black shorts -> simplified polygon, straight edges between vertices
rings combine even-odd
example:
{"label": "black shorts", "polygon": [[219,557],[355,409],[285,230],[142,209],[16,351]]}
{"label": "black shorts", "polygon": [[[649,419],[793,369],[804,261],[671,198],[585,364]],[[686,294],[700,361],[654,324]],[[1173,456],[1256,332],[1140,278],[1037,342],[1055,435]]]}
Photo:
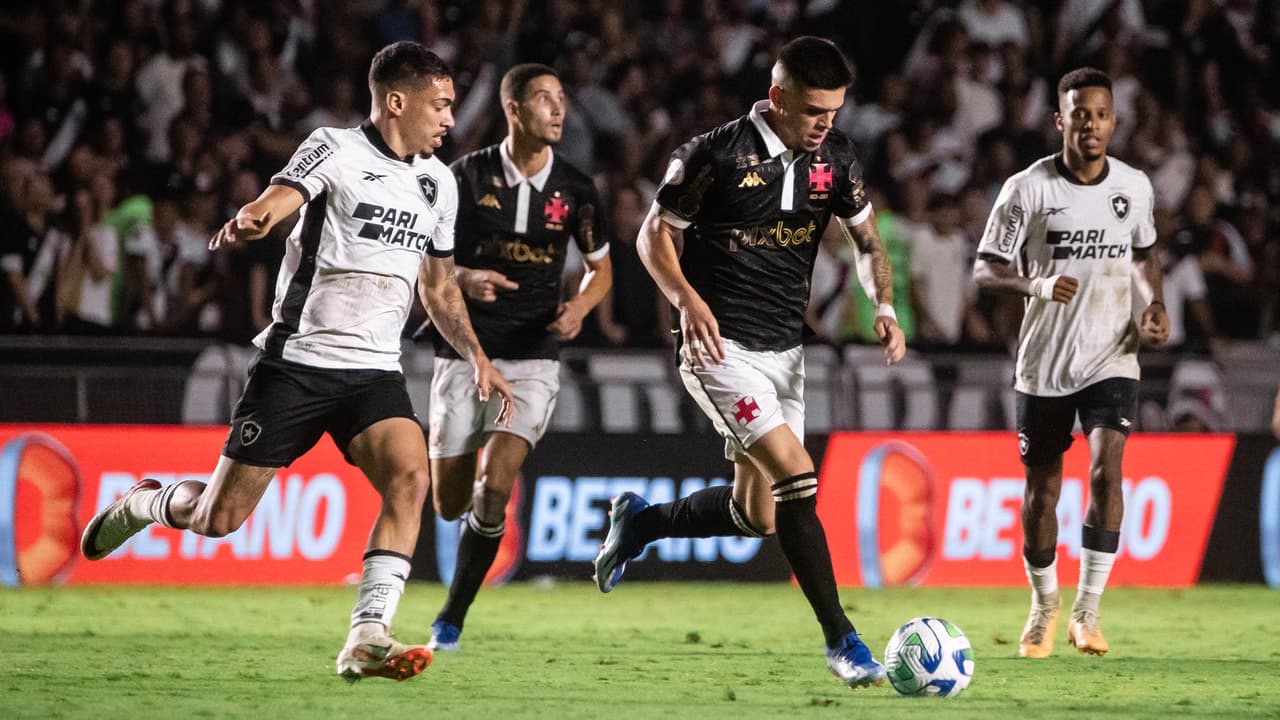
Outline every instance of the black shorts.
{"label": "black shorts", "polygon": [[286,467],[314,446],[327,431],[348,462],[355,465],[348,451],[349,443],[367,427],[384,419],[402,417],[416,420],[402,374],[396,371],[321,369],[258,354],[250,369],[248,382],[233,414],[231,430],[222,453],[235,461],[262,467]]}
{"label": "black shorts", "polygon": [[1016,413],[1021,460],[1026,465],[1042,465],[1054,461],[1072,445],[1071,433],[1077,414],[1086,435],[1099,426],[1112,429],[1127,435],[1136,412],[1138,381],[1127,378],[1109,378],[1086,387],[1070,395],[1057,397],[1034,396],[1018,392],[1016,396]]}

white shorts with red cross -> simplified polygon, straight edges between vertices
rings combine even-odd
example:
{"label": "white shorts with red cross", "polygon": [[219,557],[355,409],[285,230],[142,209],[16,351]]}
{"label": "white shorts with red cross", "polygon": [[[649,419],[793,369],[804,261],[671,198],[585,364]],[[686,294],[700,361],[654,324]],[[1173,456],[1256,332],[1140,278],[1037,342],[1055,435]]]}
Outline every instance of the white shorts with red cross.
{"label": "white shorts with red cross", "polygon": [[679,370],[686,389],[726,441],[725,456],[730,461],[744,460],[745,451],[767,433],[785,423],[802,442],[804,435],[804,350],[799,346],[783,351],[758,351],[748,350],[732,340],[724,339],[725,356],[721,363],[703,366],[696,360],[687,343],[681,348]]}

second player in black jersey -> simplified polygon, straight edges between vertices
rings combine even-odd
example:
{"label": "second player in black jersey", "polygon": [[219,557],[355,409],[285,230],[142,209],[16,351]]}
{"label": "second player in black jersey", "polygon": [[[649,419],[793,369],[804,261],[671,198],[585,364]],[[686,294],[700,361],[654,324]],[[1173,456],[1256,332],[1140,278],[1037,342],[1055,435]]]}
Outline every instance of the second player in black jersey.
{"label": "second player in black jersey", "polygon": [[[526,178],[514,164],[507,140],[464,156],[451,165],[459,186],[456,261],[463,269],[459,279],[474,289],[491,283],[495,295],[469,294],[467,300],[471,319],[483,346],[491,357],[509,359],[557,359],[560,336],[548,327],[555,323],[561,310],[561,277],[571,240],[588,261],[608,257],[599,196],[590,177],[557,157],[547,148],[547,161],[538,172]],[[436,338],[436,352],[439,357],[459,357],[443,339]]]}
{"label": "second player in black jersey", "polygon": [[[679,371],[686,388],[726,440],[726,457],[734,462],[734,485],[708,488],[674,502],[651,505],[634,493],[624,493],[613,501],[609,532],[595,563],[597,586],[607,593],[620,581],[627,562],[641,554],[646,544],[661,537],[758,536],[774,534],[823,630],[828,667],[850,687],[884,683],[885,671],[859,637],[840,604],[823,527],[816,512],[817,472],[804,446],[803,351],[800,345],[811,273],[819,240],[832,217],[872,265],[878,309],[876,324],[889,363],[901,358],[905,348],[892,311],[891,271],[862,182],[862,170],[851,142],[831,126],[853,74],[840,50],[828,40],[804,36],[785,45],[773,70],[768,99],[755,104],[748,115],[691,140],[676,152],[637,240],[637,250],[651,275],[680,316]],[[676,236],[683,232],[683,250],[677,255]]]}
{"label": "second player in black jersey", "polygon": [[[504,534],[506,506],[524,459],[545,432],[559,388],[558,344],[579,334],[584,316],[607,294],[613,278],[597,192],[588,176],[555,156],[552,147],[560,138],[566,105],[563,89],[553,68],[529,63],[512,68],[502,79],[501,96],[509,133],[501,143],[464,156],[452,166],[460,190],[455,250],[458,280],[466,295],[469,316],[483,348],[513,384],[516,406],[510,424],[497,423],[498,405],[475,400],[470,369],[444,340],[437,340],[430,406],[429,451],[435,487],[435,508],[442,518],[454,520],[467,510],[448,598],[433,624],[430,647],[437,650],[456,650],[467,611],[493,562]],[[561,276],[571,239],[582,254],[588,270],[576,296],[561,303]],[[484,451],[477,481],[477,450],[483,445]]]}

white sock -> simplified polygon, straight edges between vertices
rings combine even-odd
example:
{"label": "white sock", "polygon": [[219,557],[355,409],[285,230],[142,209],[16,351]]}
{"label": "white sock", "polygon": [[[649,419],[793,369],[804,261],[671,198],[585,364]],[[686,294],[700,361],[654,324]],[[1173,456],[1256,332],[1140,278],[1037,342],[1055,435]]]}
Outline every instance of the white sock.
{"label": "white sock", "polygon": [[1109,553],[1082,547],[1080,566],[1080,572],[1077,596],[1073,604],[1073,613],[1080,610],[1086,610],[1097,614],[1101,595],[1104,590],[1116,557],[1116,553]]}
{"label": "white sock", "polygon": [[1036,567],[1030,564],[1024,556],[1024,566],[1029,583],[1032,589],[1032,600],[1035,605],[1042,607],[1057,607],[1059,589],[1056,565],[1056,559],[1046,567]]}
{"label": "white sock", "polygon": [[387,634],[391,624],[411,568],[410,560],[407,556],[387,550],[374,550],[365,555],[357,601],[351,614],[351,627],[347,642],[348,646],[356,644],[371,636]]}
{"label": "white sock", "polygon": [[152,506],[160,495],[164,492],[164,488],[156,490],[141,490],[133,493],[125,503],[125,511],[130,519],[137,521],[156,522],[157,518],[153,514]]}

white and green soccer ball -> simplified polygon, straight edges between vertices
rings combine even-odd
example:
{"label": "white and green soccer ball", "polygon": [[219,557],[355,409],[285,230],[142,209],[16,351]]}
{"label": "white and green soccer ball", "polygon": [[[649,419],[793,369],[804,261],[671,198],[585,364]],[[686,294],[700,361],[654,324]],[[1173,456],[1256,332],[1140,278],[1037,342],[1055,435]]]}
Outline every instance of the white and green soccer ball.
{"label": "white and green soccer ball", "polygon": [[906,695],[933,695],[952,698],[969,685],[974,671],[974,657],[969,640],[957,626],[943,619],[930,617],[912,619],[899,628],[889,641],[884,654],[884,662],[890,682],[899,693]]}

